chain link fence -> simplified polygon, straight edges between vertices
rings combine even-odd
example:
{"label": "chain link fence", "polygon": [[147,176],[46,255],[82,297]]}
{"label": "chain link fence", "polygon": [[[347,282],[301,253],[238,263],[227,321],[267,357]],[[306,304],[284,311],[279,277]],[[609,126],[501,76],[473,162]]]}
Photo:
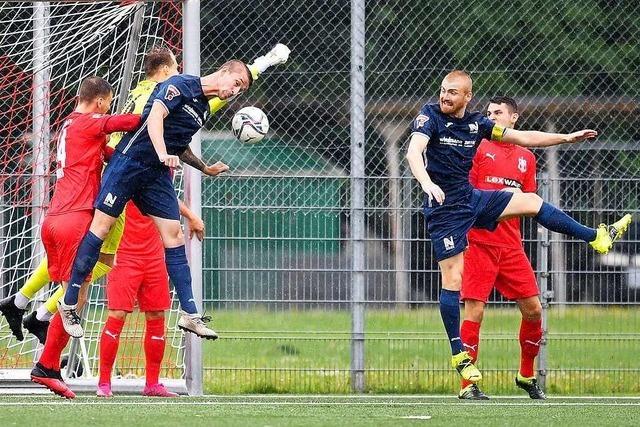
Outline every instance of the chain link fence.
{"label": "chain link fence", "polygon": [[[448,348],[436,305],[440,279],[419,208],[421,197],[404,161],[409,124],[423,103],[435,100],[442,77],[452,68],[464,68],[474,77],[475,109],[483,109],[491,96],[502,94],[514,97],[521,106],[520,128],[565,132],[586,127],[598,129],[601,135],[594,143],[536,151],[540,193],[588,225],[609,221],[623,212],[638,210],[638,79],[640,22],[637,3],[620,1],[559,2],[555,1],[494,3],[476,0],[472,2],[442,1],[435,7],[408,1],[366,2],[364,29],[366,91],[364,283],[365,315],[365,390],[372,392],[454,392],[458,380],[448,365]],[[223,338],[220,343],[205,348],[205,389],[217,392],[349,392],[350,382],[352,254],[351,209],[352,197],[350,119],[352,3],[344,1],[264,1],[247,7],[231,1],[204,2],[201,14],[203,74],[232,56],[249,60],[278,41],[293,48],[289,64],[262,77],[253,91],[223,112],[203,139],[203,154],[211,160],[223,160],[231,166],[230,175],[203,182],[203,211],[210,229],[204,252],[205,303],[214,309]],[[545,311],[546,338],[538,373],[550,393],[637,393],[635,354],[640,347],[637,307],[640,285],[637,225],[609,256],[596,256],[582,243],[537,229],[535,223],[524,220],[525,247],[538,274]],[[495,294],[483,324],[480,366],[485,373],[484,388],[491,393],[515,393],[512,384],[519,358],[517,308]],[[232,113],[245,104],[264,108],[273,126],[268,140],[257,146],[238,146],[227,132]]]}
{"label": "chain link fence", "polygon": [[[275,1],[247,2],[200,0],[201,68],[204,75],[232,57],[250,61],[281,41],[293,49],[289,62],[264,74],[250,92],[216,115],[202,134],[202,153],[206,161],[222,160],[232,168],[225,176],[202,180],[202,211],[207,226],[202,273],[205,308],[213,312],[221,340],[203,343],[204,391],[211,393],[257,392],[346,393],[356,388],[379,393],[454,393],[459,379],[449,366],[449,349],[436,304],[441,282],[420,209],[421,195],[404,161],[410,122],[425,102],[435,102],[441,79],[452,68],[466,69],[474,77],[474,109],[483,109],[492,95],[510,95],[521,105],[520,128],[563,132],[589,127],[601,132],[597,141],[536,151],[540,194],[586,224],[609,222],[623,212],[638,213],[640,169],[639,77],[640,4],[622,0],[551,1],[494,3],[487,0],[438,2],[437,7],[418,1]],[[640,347],[640,250],[640,231],[636,221],[612,254],[597,257],[582,243],[540,229],[527,219],[523,223],[524,245],[538,276],[544,308],[545,339],[538,363],[538,374],[550,394],[631,394],[640,392],[635,356]],[[15,291],[28,275],[35,246],[32,195],[21,182],[40,176],[29,168],[33,149],[18,142],[32,126],[20,108],[33,102],[29,96],[30,78],[8,68],[16,62],[15,33],[30,31],[30,3],[22,11],[2,8],[1,22],[21,28],[3,32],[0,46],[12,46],[12,52],[0,52],[0,105],[9,106],[1,116],[0,138],[14,151],[3,150],[0,244],[2,263],[0,287],[4,296]],[[121,81],[124,49],[118,38],[129,39],[132,14],[101,1],[96,7],[108,10],[115,23],[113,41],[100,30],[95,13],[85,19],[97,28],[86,34],[65,30],[69,34],[97,43],[87,55],[67,54],[57,40],[51,101],[52,125],[67,113],[82,70]],[[520,351],[517,339],[519,316],[514,305],[494,294],[483,322],[479,364],[484,374],[483,389],[490,394],[511,394]],[[179,2],[149,2],[133,78],[139,78],[141,57],[152,44],[166,43],[179,53],[182,29]],[[262,107],[271,121],[271,132],[263,143],[252,146],[238,144],[229,130],[233,112],[246,105]],[[7,367],[29,367],[34,349],[13,360],[14,342],[4,325],[1,338],[7,343]],[[74,20],[70,13],[54,14],[54,25]],[[92,11],[86,3],[64,3],[69,10]],[[363,48],[364,67],[360,69],[358,48]],[[364,92],[359,92],[358,80],[364,74]],[[363,324],[354,314],[364,307]],[[364,98],[364,112],[356,106]]]}

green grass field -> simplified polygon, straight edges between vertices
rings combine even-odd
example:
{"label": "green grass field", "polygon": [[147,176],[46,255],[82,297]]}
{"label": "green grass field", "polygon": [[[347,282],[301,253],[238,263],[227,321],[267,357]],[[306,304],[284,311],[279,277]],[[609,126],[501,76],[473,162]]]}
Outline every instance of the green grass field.
{"label": "green grass field", "polygon": [[[286,311],[270,312],[260,309],[248,311],[219,311],[214,313],[215,324],[222,337],[216,343],[205,342],[204,359],[207,393],[346,393],[350,392],[349,373],[350,349],[350,313],[343,311]],[[640,317],[634,308],[582,306],[551,310],[549,318],[547,390],[552,394],[640,394],[639,369],[635,359],[640,345]],[[448,347],[437,308],[414,310],[368,310],[366,316],[366,341],[367,391],[373,393],[451,393],[457,386],[457,377],[448,364]],[[513,380],[519,361],[519,345],[517,340],[519,316],[515,308],[488,308],[483,325],[479,364],[485,375],[482,386],[491,394],[514,394]]]}
{"label": "green grass field", "polygon": [[173,400],[133,398],[117,398],[102,400],[91,397],[80,397],[71,402],[56,397],[0,397],[0,414],[3,426],[29,426],[66,427],[96,425],[108,427],[134,426],[139,427],[184,426],[194,427],[207,426],[404,426],[426,425],[433,426],[463,425],[468,426],[600,426],[604,425],[627,426],[640,425],[640,399],[551,399],[541,403],[525,399],[503,398],[484,403],[459,401],[452,398],[409,396],[301,396],[212,396],[200,398],[181,398]]}

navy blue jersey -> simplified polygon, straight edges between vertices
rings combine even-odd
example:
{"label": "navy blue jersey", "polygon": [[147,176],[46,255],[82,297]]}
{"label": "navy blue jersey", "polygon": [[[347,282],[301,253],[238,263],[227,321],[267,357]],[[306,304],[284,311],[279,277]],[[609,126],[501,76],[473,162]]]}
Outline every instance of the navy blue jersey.
{"label": "navy blue jersey", "polygon": [[458,118],[442,113],[438,104],[426,104],[413,122],[412,131],[429,137],[425,158],[426,170],[433,182],[443,190],[446,202],[469,193],[472,188],[469,182],[469,175],[475,153],[482,139],[500,140],[505,129],[497,125],[483,114],[478,112],[466,112],[463,118]]}
{"label": "navy blue jersey", "polygon": [[193,136],[204,124],[209,115],[208,99],[203,93],[199,76],[181,74],[172,77],[156,86],[145,106],[141,118],[143,125],[134,133],[129,133],[125,135],[120,143],[116,146],[116,150],[145,164],[158,164],[159,160],[148,134],[147,121],[149,114],[154,103],[161,103],[168,113],[164,120],[164,138],[168,155],[180,155],[186,150]]}

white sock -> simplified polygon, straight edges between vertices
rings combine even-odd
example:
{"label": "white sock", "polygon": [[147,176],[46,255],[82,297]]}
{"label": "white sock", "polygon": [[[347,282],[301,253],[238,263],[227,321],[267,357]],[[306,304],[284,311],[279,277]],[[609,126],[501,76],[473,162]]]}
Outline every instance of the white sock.
{"label": "white sock", "polygon": [[18,308],[23,310],[26,309],[26,308],[30,301],[30,299],[25,296],[20,292],[17,292],[15,295],[14,303]]}
{"label": "white sock", "polygon": [[36,319],[42,321],[50,321],[50,320],[53,316],[53,314],[49,312],[45,305],[43,304],[37,309],[36,314]]}

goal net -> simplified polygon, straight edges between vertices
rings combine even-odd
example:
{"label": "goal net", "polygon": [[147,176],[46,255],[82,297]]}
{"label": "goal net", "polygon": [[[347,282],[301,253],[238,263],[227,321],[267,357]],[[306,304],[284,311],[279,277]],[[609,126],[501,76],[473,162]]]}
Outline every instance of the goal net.
{"label": "goal net", "polygon": [[[82,78],[89,75],[100,75],[113,85],[115,98],[113,106],[120,105],[128,90],[142,77],[144,53],[154,46],[164,43],[179,55],[182,43],[180,2],[3,2],[0,6],[0,297],[6,297],[18,291],[45,254],[39,238],[40,226],[54,185],[55,133],[61,122],[74,108],[76,91]],[[90,303],[84,311],[86,333],[82,343],[75,340],[67,348],[68,367],[63,373],[73,382],[94,388],[98,365],[98,339],[107,314],[103,283],[96,283],[90,289]],[[22,386],[41,349],[36,337],[25,333],[24,341],[16,341],[3,316],[0,320],[0,391]],[[144,316],[135,314],[130,316],[124,330],[114,372],[120,378],[144,378],[144,354],[143,350]],[[168,383],[183,389],[183,337],[175,328],[178,306],[175,302],[168,318],[167,348],[161,376],[177,380]],[[27,308],[34,311],[54,289],[48,285]],[[123,384],[137,385],[138,381],[115,381],[114,389]]]}

